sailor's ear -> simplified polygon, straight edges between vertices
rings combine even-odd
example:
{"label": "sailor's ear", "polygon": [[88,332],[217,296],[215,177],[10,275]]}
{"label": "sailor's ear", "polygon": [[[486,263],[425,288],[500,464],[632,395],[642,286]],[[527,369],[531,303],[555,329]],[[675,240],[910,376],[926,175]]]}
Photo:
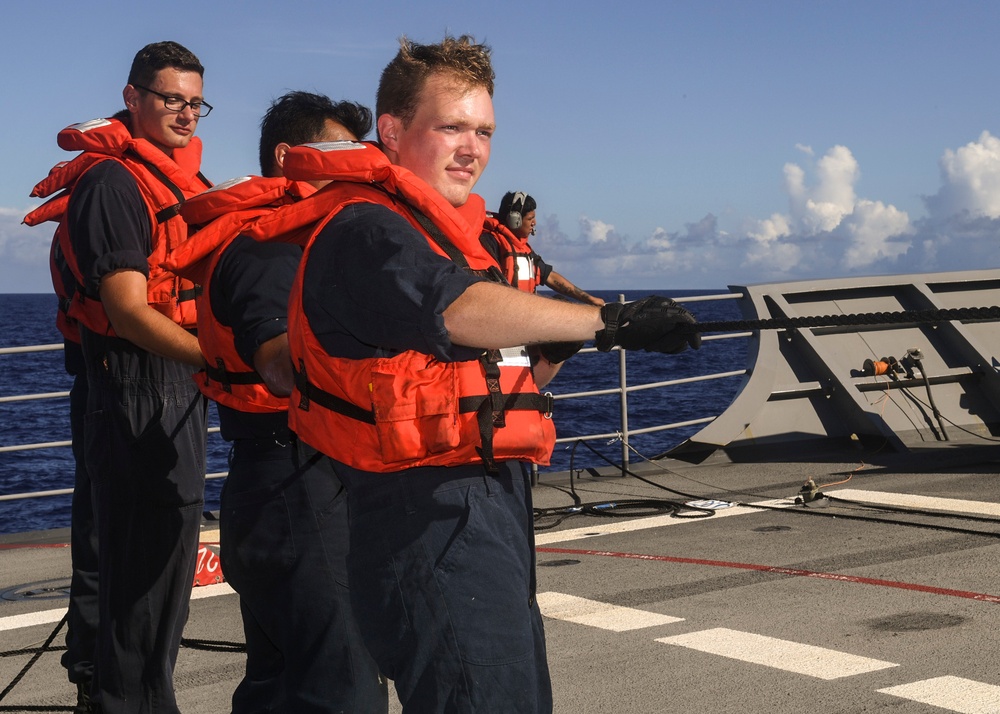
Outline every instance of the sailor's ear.
{"label": "sailor's ear", "polygon": [[283,161],[287,151],[291,148],[289,144],[284,142],[280,142],[275,146],[274,151],[275,165],[279,171],[279,175],[283,175]]}
{"label": "sailor's ear", "polygon": [[138,109],[138,104],[140,96],[139,92],[132,84],[127,84],[122,93],[124,102],[126,107],[130,112],[135,113]]}
{"label": "sailor's ear", "polygon": [[398,134],[402,127],[402,123],[399,118],[389,114],[384,114],[378,117],[377,124],[378,135],[381,143],[384,148],[391,151],[398,151]]}

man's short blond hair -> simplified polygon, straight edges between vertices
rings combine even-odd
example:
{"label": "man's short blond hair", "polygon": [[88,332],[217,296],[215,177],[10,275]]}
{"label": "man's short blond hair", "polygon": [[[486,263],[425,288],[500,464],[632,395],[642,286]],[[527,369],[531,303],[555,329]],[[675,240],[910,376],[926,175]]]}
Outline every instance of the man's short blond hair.
{"label": "man's short blond hair", "polygon": [[471,89],[483,87],[493,97],[495,75],[491,61],[491,49],[485,44],[477,43],[471,36],[463,35],[457,38],[446,36],[441,43],[424,45],[412,41],[404,36],[400,38],[400,50],[382,72],[376,99],[376,115],[389,114],[400,118],[404,126],[410,122],[416,113],[420,95],[428,78],[433,75],[441,74],[452,75],[457,85]]}

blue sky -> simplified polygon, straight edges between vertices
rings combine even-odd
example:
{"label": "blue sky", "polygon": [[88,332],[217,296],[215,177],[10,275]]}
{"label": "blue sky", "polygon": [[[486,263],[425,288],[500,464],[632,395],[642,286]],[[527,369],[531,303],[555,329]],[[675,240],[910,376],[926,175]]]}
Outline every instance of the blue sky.
{"label": "blue sky", "polygon": [[205,144],[203,171],[214,181],[256,171],[257,122],[270,100],[291,89],[316,91],[373,105],[378,76],[404,34],[424,43],[467,32],[492,46],[497,77],[495,103],[498,125],[490,163],[477,189],[494,209],[506,190],[525,190],[538,199],[539,229],[532,245],[556,270],[588,289],[696,289],[786,279],[996,267],[1000,261],[1000,60],[996,48],[1000,3],[964,1],[716,1],[507,3],[391,2],[207,2],[182,14],[174,4],[56,1],[6,4],[0,85],[4,108],[0,137],[0,292],[43,292],[49,289],[46,259],[51,229],[20,226],[20,218],[37,203],[26,196],[54,163],[71,156],[55,147],[55,134],[66,125],[117,111],[131,58],[145,43],[172,38],[195,52],[206,67],[205,96],[216,108],[197,129]]}

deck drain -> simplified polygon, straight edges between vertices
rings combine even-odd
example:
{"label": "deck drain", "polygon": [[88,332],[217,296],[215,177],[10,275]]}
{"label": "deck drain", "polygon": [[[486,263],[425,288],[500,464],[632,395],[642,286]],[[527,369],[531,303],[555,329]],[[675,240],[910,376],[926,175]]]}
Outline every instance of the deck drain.
{"label": "deck drain", "polygon": [[540,567],[558,567],[579,564],[581,561],[574,559],[563,559],[559,560],[554,560],[536,563]]}
{"label": "deck drain", "polygon": [[70,587],[70,581],[66,579],[56,579],[20,585],[6,590],[0,593],[0,599],[11,601],[64,599],[69,597]]}
{"label": "deck drain", "polygon": [[866,621],[873,630],[889,632],[922,631],[948,628],[962,624],[967,619],[960,616],[929,612],[911,612]]}

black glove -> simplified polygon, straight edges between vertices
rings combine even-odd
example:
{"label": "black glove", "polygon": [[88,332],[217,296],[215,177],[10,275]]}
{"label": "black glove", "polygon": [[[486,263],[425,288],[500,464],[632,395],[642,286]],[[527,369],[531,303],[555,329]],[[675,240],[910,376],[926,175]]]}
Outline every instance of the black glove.
{"label": "black glove", "polygon": [[552,364],[558,364],[568,359],[574,355],[584,346],[585,342],[558,342],[554,343],[545,343],[537,345],[539,354]]}
{"label": "black glove", "polygon": [[596,348],[601,351],[610,351],[616,344],[627,350],[641,350],[673,354],[681,352],[689,346],[697,350],[701,343],[700,334],[688,328],[697,322],[692,314],[669,298],[651,296],[629,303],[610,303],[601,308],[601,315],[606,327],[595,334]]}

